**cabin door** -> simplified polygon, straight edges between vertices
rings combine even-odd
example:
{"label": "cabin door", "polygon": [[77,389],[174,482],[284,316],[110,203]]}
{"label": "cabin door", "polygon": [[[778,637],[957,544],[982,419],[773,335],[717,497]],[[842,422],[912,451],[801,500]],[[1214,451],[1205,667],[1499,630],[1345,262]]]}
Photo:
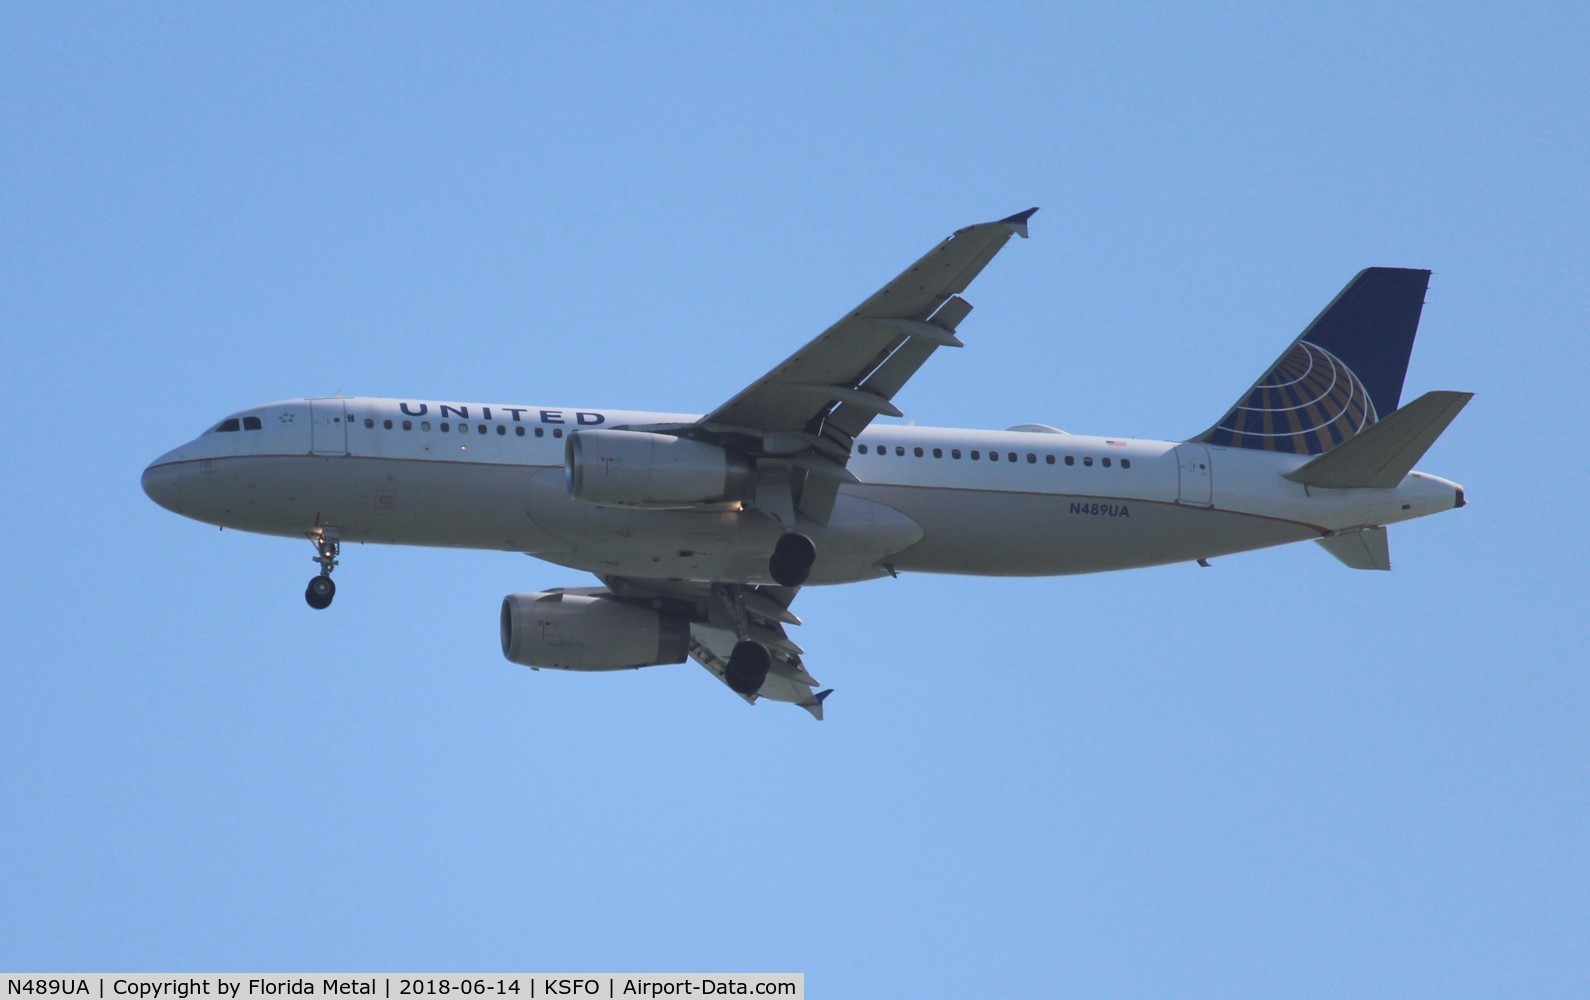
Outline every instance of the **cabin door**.
{"label": "cabin door", "polygon": [[345,401],[341,399],[314,399],[310,401],[311,410],[312,442],[311,453],[318,455],[345,455],[347,451],[347,441]]}
{"label": "cabin door", "polygon": [[1212,479],[1209,448],[1201,444],[1183,444],[1176,448],[1179,472],[1179,486],[1178,503],[1206,507],[1212,506]]}

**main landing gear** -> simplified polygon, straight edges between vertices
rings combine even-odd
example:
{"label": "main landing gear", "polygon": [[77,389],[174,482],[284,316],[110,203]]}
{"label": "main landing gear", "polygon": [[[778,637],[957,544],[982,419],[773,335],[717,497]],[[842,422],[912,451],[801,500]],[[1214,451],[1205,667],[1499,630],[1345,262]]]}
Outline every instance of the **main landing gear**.
{"label": "main landing gear", "polygon": [[717,584],[713,586],[714,598],[720,602],[719,606],[733,624],[737,640],[724,671],[724,678],[729,687],[738,694],[749,697],[755,695],[765,682],[772,664],[771,651],[763,644],[749,638],[750,621],[746,608],[743,588],[738,585]]}
{"label": "main landing gear", "polygon": [[313,560],[321,567],[319,575],[312,577],[306,588],[305,598],[310,607],[319,610],[327,608],[332,602],[336,589],[331,577],[332,571],[337,564],[340,551],[340,534],[334,526],[320,526],[308,535],[317,552]]}
{"label": "main landing gear", "polygon": [[736,642],[725,670],[725,679],[729,687],[737,693],[746,696],[755,695],[766,681],[771,665],[771,654],[767,647],[753,639]]}
{"label": "main landing gear", "polygon": [[[772,651],[764,644],[750,638],[749,619],[745,606],[744,589],[736,585],[717,585],[714,590],[735,629],[737,639],[724,670],[724,679],[730,688],[743,696],[755,696],[765,683],[772,665]],[[769,562],[769,574],[780,587],[799,587],[808,579],[816,557],[816,546],[808,536],[795,532],[787,532],[779,538]]]}
{"label": "main landing gear", "polygon": [[779,538],[769,563],[769,574],[780,586],[791,587],[801,586],[809,576],[817,555],[815,544],[808,536],[795,532],[787,532]]}

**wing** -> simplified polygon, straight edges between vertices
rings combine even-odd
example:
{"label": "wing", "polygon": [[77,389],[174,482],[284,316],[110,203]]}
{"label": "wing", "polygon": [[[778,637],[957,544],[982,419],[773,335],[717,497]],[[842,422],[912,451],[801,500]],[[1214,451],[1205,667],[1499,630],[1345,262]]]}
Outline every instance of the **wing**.
{"label": "wing", "polygon": [[[754,504],[793,531],[797,513],[826,524],[841,483],[857,481],[846,467],[854,438],[878,415],[901,416],[892,398],[937,348],[962,346],[954,331],[972,307],[959,295],[1014,235],[1027,237],[1027,222],[1036,208],[1000,220],[959,229],[867,300],[767,374],[697,422],[632,428],[712,440],[756,461],[758,482]],[[789,609],[799,588],[604,576],[605,591],[592,594],[667,610],[690,620],[689,655],[727,686],[730,659],[738,642],[752,639],[770,654],[768,674],[758,691],[740,695],[752,703],[763,698],[794,703],[821,721],[826,695],[802,663],[803,650],[789,638],[784,626],[801,624]]]}
{"label": "wing", "polygon": [[846,316],[744,390],[700,420],[693,430],[711,435],[750,440],[748,449],[789,465],[797,510],[820,523],[826,523],[840,482],[855,481],[846,469],[853,440],[877,415],[902,416],[892,401],[897,392],[937,348],[963,346],[953,331],[972,309],[959,295],[1014,235],[1027,237],[1027,221],[1037,208],[997,221],[959,229]]}
{"label": "wing", "polygon": [[738,636],[729,602],[740,601],[748,620],[748,637],[764,644],[771,654],[771,665],[765,682],[755,694],[741,696],[751,705],[763,698],[795,704],[822,721],[823,703],[831,690],[816,690],[820,683],[808,673],[801,659],[804,650],[788,638],[784,626],[802,624],[788,609],[799,589],[767,586],[756,587],[669,580],[639,580],[607,575],[601,579],[614,599],[652,604],[663,602],[692,619],[689,655],[727,686],[725,671]]}

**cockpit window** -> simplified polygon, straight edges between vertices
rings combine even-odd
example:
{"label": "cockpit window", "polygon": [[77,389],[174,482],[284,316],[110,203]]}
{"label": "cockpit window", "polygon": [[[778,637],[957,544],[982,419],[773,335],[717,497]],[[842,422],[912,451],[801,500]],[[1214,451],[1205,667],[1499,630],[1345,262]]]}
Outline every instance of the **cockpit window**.
{"label": "cockpit window", "polygon": [[234,417],[223,421],[214,428],[214,432],[235,432],[240,430],[240,422],[238,418]]}
{"label": "cockpit window", "polygon": [[260,418],[256,416],[245,416],[242,421],[243,429],[247,431],[257,430],[261,430],[262,426]]}

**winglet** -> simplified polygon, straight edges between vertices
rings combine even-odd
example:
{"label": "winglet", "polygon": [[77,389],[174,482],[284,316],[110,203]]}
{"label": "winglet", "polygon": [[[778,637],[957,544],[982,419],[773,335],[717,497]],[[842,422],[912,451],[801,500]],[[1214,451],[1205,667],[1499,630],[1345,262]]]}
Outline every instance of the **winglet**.
{"label": "winglet", "polygon": [[833,689],[825,689],[816,693],[809,699],[798,703],[798,707],[805,709],[818,721],[823,721],[823,704],[827,697],[832,693]]}
{"label": "winglet", "polygon": [[1000,220],[999,223],[1009,226],[1015,234],[1023,238],[1028,238],[1028,232],[1027,223],[1031,216],[1038,211],[1038,207],[1033,207]]}

